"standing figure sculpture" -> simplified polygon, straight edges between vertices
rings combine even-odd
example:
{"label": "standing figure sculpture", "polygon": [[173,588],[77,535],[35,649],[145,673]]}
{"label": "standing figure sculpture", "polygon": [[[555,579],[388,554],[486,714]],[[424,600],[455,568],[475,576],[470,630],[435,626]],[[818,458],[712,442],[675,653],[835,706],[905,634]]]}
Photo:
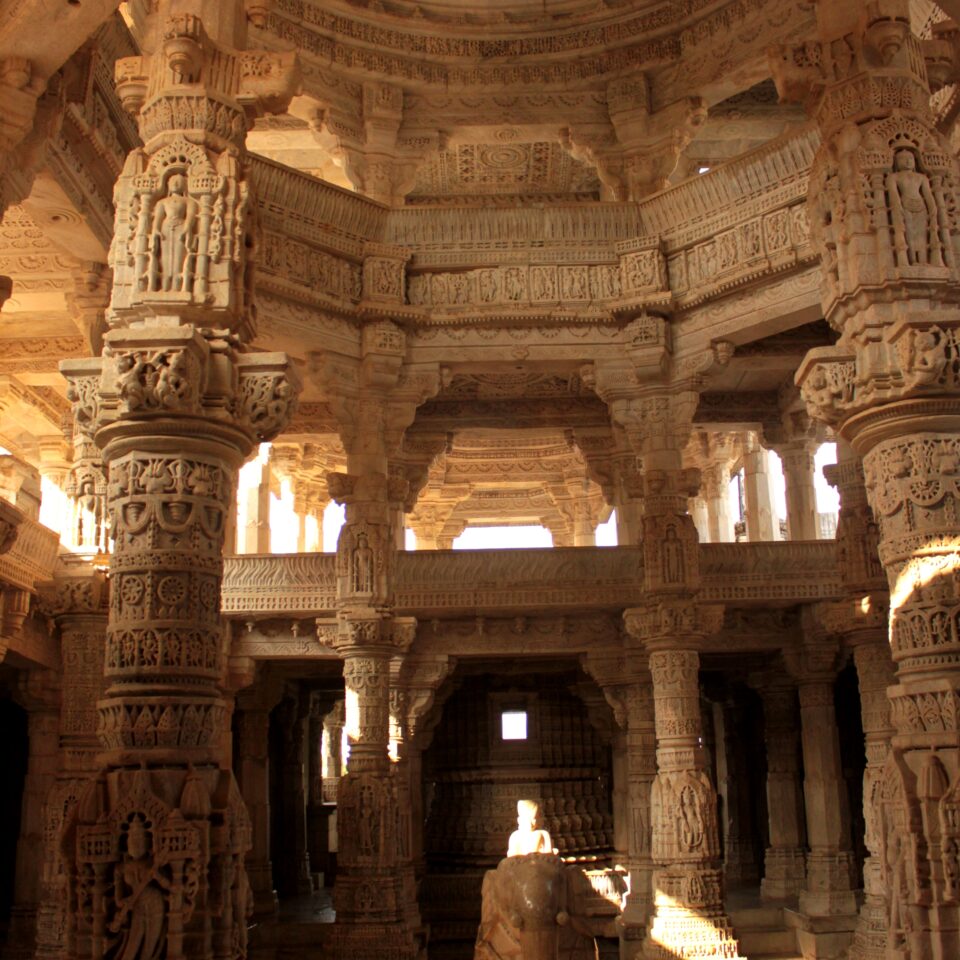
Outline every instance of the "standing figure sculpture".
{"label": "standing figure sculpture", "polygon": [[474,960],[597,960],[597,946],[590,925],[585,899],[592,891],[581,867],[564,865],[554,848],[548,832],[537,828],[538,804],[531,800],[520,800],[517,805],[519,827],[510,837],[507,857],[485,875],[482,886],[481,920],[475,945]]}
{"label": "standing figure sculpture", "polygon": [[124,861],[117,867],[116,898],[118,910],[110,926],[112,932],[123,931],[115,954],[116,960],[159,960],[163,956],[166,944],[164,934],[166,903],[164,888],[168,884],[150,855],[146,828],[142,817],[136,815],[129,824]]}
{"label": "standing figure sculpture", "polygon": [[370,547],[366,533],[360,532],[357,537],[352,559],[352,566],[353,592],[360,594],[366,594],[373,593],[374,588],[375,564],[374,550]]}
{"label": "standing figure sculpture", "polygon": [[179,173],[169,178],[166,196],[158,201],[154,209],[151,234],[152,254],[150,262],[148,290],[166,292],[190,290],[190,255],[196,253],[196,240],[199,206],[196,200],[188,195],[186,178]]}
{"label": "standing figure sculpture", "polygon": [[936,203],[927,176],[916,169],[916,158],[910,150],[902,149],[895,152],[894,159],[894,170],[886,176],[886,189],[894,234],[894,246],[902,265],[924,265],[943,266],[942,253],[939,239]]}

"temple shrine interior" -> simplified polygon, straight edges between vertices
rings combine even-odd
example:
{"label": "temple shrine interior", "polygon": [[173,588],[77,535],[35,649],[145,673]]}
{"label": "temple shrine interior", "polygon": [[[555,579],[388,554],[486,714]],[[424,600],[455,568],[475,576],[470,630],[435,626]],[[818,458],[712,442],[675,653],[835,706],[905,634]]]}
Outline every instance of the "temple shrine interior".
{"label": "temple shrine interior", "polygon": [[960,0],[0,0],[0,960],[960,960]]}

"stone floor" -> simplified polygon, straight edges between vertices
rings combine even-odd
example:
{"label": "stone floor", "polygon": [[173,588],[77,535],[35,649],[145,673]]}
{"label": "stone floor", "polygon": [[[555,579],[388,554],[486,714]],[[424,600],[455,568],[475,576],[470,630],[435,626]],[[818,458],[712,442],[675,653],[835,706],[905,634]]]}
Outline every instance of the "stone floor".
{"label": "stone floor", "polygon": [[[321,956],[322,933],[321,926],[332,923],[335,919],[330,888],[324,888],[313,894],[281,901],[279,911],[275,919],[257,921],[251,931],[251,960],[312,960]],[[772,903],[761,901],[757,888],[743,888],[729,892],[727,899],[728,912],[741,945],[741,955],[749,960],[802,960],[797,948],[795,931],[785,921],[785,912],[795,908],[795,902]],[[472,960],[472,945],[465,943],[438,943],[430,952],[430,960]],[[598,942],[600,960],[615,960],[619,952],[615,941]]]}

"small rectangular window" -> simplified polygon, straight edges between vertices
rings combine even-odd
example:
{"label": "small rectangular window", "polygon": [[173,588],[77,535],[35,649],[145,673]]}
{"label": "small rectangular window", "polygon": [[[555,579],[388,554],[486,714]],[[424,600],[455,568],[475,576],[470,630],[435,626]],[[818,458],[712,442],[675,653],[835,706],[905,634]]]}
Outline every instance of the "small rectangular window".
{"label": "small rectangular window", "polygon": [[509,711],[503,711],[501,715],[501,728],[503,740],[527,740],[527,712],[524,710],[511,710]]}

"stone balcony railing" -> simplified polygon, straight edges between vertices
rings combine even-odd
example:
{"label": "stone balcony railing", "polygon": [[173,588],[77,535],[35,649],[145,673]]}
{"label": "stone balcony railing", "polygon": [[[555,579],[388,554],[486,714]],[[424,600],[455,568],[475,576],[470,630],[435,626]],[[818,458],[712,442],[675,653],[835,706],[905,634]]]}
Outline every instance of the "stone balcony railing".
{"label": "stone balcony railing", "polygon": [[[642,602],[642,552],[639,547],[599,548],[595,547],[486,551],[426,551],[397,554],[395,603],[398,613],[427,619],[477,614],[501,616],[619,610]],[[701,546],[702,599],[736,605],[784,604],[834,598],[841,594],[833,541],[736,544],[706,544]],[[274,618],[301,619],[332,614],[335,600],[335,558],[333,554],[241,555],[226,560],[221,609],[229,619],[252,621]]]}
{"label": "stone balcony railing", "polygon": [[59,549],[59,535],[40,523],[25,516],[15,507],[4,502],[4,512],[16,514],[16,538],[8,550],[0,554],[0,582],[3,586],[33,592],[38,584],[52,580]]}
{"label": "stone balcony railing", "polygon": [[59,666],[59,647],[38,620],[29,617],[32,596],[41,584],[50,582],[53,578],[59,547],[59,535],[38,522],[28,518],[18,509],[5,501],[0,501],[0,526],[7,532],[12,526],[15,539],[11,542],[4,536],[4,546],[9,545],[0,555],[0,662],[8,662],[20,667],[41,666],[51,668]]}

